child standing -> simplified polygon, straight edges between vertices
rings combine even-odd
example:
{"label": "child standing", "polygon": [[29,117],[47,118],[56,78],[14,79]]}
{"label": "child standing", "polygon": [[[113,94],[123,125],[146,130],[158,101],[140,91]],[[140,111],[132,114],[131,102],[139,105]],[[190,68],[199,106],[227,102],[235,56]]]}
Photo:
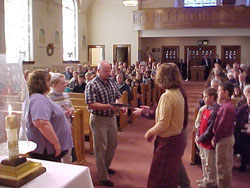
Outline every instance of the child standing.
{"label": "child standing", "polygon": [[217,92],[214,88],[209,88],[204,91],[203,96],[206,108],[202,109],[199,126],[197,130],[196,141],[198,144],[198,148],[199,148],[202,167],[203,173],[203,179],[197,181],[199,187],[213,188],[216,187],[216,175],[215,156],[215,152],[214,148],[211,143],[211,141],[213,137],[213,128],[214,122],[216,118],[218,109],[219,109],[219,105],[216,103],[217,97]]}
{"label": "child standing", "polygon": [[215,148],[216,158],[216,168],[217,182],[218,188],[231,188],[231,183],[233,163],[233,147],[235,140],[233,135],[234,131],[235,115],[235,109],[231,101],[231,97],[234,91],[234,87],[232,83],[227,81],[222,83],[219,87],[218,92],[218,96],[219,100],[223,101],[221,106],[218,111],[216,119],[214,124],[213,131],[214,135],[212,139],[212,144]]}

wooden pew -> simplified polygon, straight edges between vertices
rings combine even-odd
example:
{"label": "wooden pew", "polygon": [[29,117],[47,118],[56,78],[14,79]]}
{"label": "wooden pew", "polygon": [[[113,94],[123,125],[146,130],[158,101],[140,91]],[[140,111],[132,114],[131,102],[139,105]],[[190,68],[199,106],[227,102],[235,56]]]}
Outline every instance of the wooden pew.
{"label": "wooden pew", "polygon": [[[130,105],[132,105],[134,107],[138,107],[137,94],[137,89],[138,88],[134,87],[132,89],[133,100],[131,102],[130,100]],[[133,123],[136,118],[136,116],[132,113],[131,115],[130,122]]]}
{"label": "wooden pew", "polygon": [[146,94],[145,98],[145,102],[147,106],[151,106],[152,102],[151,104],[152,98],[152,94],[151,85],[151,81],[148,81],[146,85],[145,86]]}
{"label": "wooden pew", "polygon": [[85,102],[85,99],[70,98],[72,104],[74,108],[75,109],[79,109],[83,110],[83,117],[82,121],[84,129],[83,129],[85,136],[86,134],[89,138],[90,149],[89,150],[90,153],[93,153],[93,141],[92,132],[90,128],[89,120],[90,116],[90,112],[87,110],[87,106]]}
{"label": "wooden pew", "polygon": [[141,94],[140,98],[142,106],[143,105],[145,105],[146,91],[146,87],[144,83],[142,83],[140,84],[141,88]]}
{"label": "wooden pew", "polygon": [[70,98],[76,98],[85,99],[85,94],[83,93],[78,93],[70,92],[68,93]]}
{"label": "wooden pew", "polygon": [[[124,129],[128,124],[128,114],[126,114],[121,111],[119,111],[117,119],[119,120],[119,127],[118,127],[120,131]],[[122,100],[123,104],[128,104],[128,92],[126,91],[125,90],[122,94]]]}
{"label": "wooden pew", "polygon": [[84,141],[85,139],[83,122],[82,122],[84,118],[83,115],[83,110],[78,109],[74,111],[73,118],[73,122],[72,135],[74,143],[75,150],[77,158],[77,161],[73,162],[76,164],[83,164],[85,161],[86,163],[85,152],[85,148]]}
{"label": "wooden pew", "polygon": [[154,82],[154,88],[152,90],[152,106],[155,106],[157,102],[157,87],[155,81]]}
{"label": "wooden pew", "polygon": [[85,99],[74,98],[70,98],[71,102],[73,106],[86,106]]}
{"label": "wooden pew", "polygon": [[[196,163],[195,159],[196,153],[196,145],[195,141],[196,133],[195,123],[192,128],[192,132],[191,145],[191,160],[190,164],[194,165]],[[193,119],[194,117],[194,123],[195,121],[199,111],[199,109],[196,105],[196,107],[194,107],[194,115]]]}
{"label": "wooden pew", "polygon": [[137,88],[135,87],[133,87],[132,90],[133,99],[130,103],[132,106],[137,107],[138,106],[137,95]]}

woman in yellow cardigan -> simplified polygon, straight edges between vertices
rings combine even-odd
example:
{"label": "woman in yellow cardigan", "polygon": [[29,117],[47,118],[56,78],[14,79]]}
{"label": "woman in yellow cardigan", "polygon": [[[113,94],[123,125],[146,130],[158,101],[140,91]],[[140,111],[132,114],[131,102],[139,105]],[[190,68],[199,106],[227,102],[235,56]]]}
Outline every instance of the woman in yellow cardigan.
{"label": "woman in yellow cardigan", "polygon": [[183,154],[185,145],[184,140],[184,136],[182,133],[184,117],[184,99],[180,89],[182,81],[180,73],[176,66],[172,64],[163,64],[159,66],[156,77],[156,83],[165,89],[165,92],[161,95],[156,111],[155,116],[155,120],[156,124],[150,129],[145,133],[145,139],[151,143],[156,135],[154,153],[149,175],[147,185],[148,188],[177,188],[178,180],[178,174],[180,165],[180,161]]}

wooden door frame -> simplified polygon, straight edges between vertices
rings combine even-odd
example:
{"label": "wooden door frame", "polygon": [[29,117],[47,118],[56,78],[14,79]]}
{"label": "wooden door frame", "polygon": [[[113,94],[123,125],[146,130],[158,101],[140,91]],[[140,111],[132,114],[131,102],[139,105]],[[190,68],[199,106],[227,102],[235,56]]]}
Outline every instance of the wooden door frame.
{"label": "wooden door frame", "polygon": [[171,46],[163,45],[165,46],[161,46],[161,62],[164,63],[163,60],[163,50],[165,47],[170,48],[177,48],[177,62],[173,62],[176,63],[180,62],[179,61],[179,55],[180,47],[178,46]]}
{"label": "wooden door frame", "polygon": [[[88,62],[89,60],[89,49],[92,48],[101,48],[102,50],[102,59],[105,60],[105,45],[88,45]],[[92,65],[90,63],[89,61],[89,65]]]}
{"label": "wooden door frame", "polygon": [[127,66],[129,67],[131,64],[131,44],[113,44],[113,63],[117,62],[116,55],[116,48],[123,47],[127,47],[128,49],[128,59]]}

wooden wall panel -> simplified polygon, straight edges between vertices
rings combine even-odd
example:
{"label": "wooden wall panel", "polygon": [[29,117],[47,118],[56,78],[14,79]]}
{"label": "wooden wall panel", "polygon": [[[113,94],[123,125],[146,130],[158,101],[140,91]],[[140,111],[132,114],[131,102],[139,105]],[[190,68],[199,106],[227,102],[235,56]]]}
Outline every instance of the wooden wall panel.
{"label": "wooden wall panel", "polygon": [[197,28],[250,28],[250,7],[244,6],[222,6],[220,7],[214,7],[192,8],[176,8],[154,9],[148,9],[136,11],[133,12],[133,26],[134,30],[143,30],[166,29],[174,29]]}

